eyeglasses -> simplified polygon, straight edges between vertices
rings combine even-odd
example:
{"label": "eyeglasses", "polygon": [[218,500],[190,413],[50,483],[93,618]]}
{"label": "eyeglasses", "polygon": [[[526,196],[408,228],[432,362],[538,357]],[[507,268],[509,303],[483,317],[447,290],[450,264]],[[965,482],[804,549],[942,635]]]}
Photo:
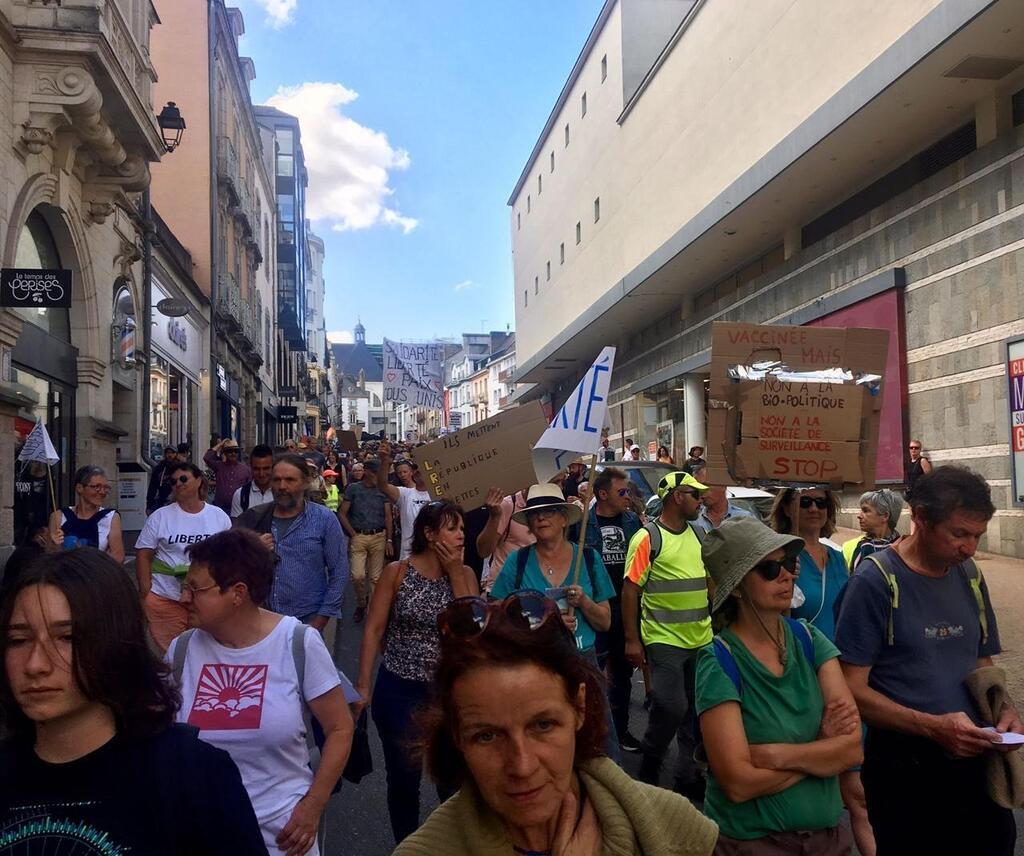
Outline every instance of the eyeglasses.
{"label": "eyeglasses", "polygon": [[692,490],[678,490],[676,491],[679,495],[690,496],[691,498],[700,500],[701,496],[699,492]]}
{"label": "eyeglasses", "polygon": [[533,590],[525,590],[512,594],[500,601],[490,601],[478,596],[461,597],[451,601],[438,618],[438,628],[443,637],[467,639],[477,637],[485,631],[495,615],[501,615],[522,629],[534,631],[548,623],[554,617],[560,617],[560,611],[556,602]]}
{"label": "eyeglasses", "polygon": [[200,593],[207,590],[218,587],[218,583],[214,583],[207,586],[199,587],[187,582],[182,584],[181,591],[182,595],[187,594],[194,598]]}
{"label": "eyeglasses", "polygon": [[109,484],[102,484],[98,485],[87,485],[88,489],[98,492],[103,493],[108,493],[111,489]]}
{"label": "eyeglasses", "polygon": [[542,519],[548,518],[556,513],[558,509],[549,507],[547,508],[526,509],[525,514],[527,520]]}
{"label": "eyeglasses", "polygon": [[783,569],[792,574],[796,573],[797,562],[797,557],[787,557],[780,562],[775,560],[766,559],[758,563],[752,570],[756,571],[763,579],[770,582],[776,580]]}
{"label": "eyeglasses", "polygon": [[909,446],[910,451],[916,450],[920,450],[922,446],[918,446],[913,445]]}
{"label": "eyeglasses", "polygon": [[815,505],[819,510],[824,510],[828,508],[829,504],[828,498],[822,497],[801,497],[799,501],[799,507],[802,509],[808,509]]}

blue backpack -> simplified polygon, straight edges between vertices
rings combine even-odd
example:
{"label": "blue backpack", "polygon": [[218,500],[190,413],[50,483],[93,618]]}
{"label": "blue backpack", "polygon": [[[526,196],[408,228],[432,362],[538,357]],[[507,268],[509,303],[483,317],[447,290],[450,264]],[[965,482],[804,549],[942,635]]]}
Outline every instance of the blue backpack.
{"label": "blue backpack", "polygon": [[[716,659],[719,665],[735,686],[741,698],[743,694],[742,680],[736,660],[727,643],[720,635],[715,635],[712,643]],[[788,617],[783,618],[789,625],[794,638],[800,643],[799,647],[803,652],[804,657],[813,670],[815,662],[812,637],[808,626],[795,619]]]}

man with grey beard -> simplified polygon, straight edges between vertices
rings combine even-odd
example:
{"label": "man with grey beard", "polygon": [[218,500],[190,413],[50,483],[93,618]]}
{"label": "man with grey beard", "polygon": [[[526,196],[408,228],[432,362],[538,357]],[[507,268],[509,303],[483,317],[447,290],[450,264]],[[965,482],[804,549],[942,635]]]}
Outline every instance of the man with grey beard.
{"label": "man with grey beard", "polygon": [[310,473],[307,463],[297,454],[283,454],[275,460],[272,477],[273,502],[250,509],[235,520],[234,526],[250,529],[258,533],[263,541],[279,557],[267,606],[270,610],[297,618],[322,632],[331,618],[341,619],[343,593],[349,577],[347,540],[336,515],[324,506],[306,500],[305,493]]}

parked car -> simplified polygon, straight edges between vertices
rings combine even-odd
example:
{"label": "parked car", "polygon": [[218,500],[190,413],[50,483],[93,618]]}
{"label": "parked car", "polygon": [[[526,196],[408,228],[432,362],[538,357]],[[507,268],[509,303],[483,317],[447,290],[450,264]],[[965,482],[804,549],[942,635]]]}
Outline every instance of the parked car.
{"label": "parked car", "polygon": [[[612,466],[624,470],[628,475],[631,482],[637,486],[649,516],[657,516],[661,511],[661,502],[656,493],[657,485],[666,474],[679,471],[679,467],[659,462],[643,461],[617,461],[597,464],[599,474],[605,467]],[[729,501],[738,506],[757,515],[762,520],[767,520],[774,497],[770,492],[754,488],[731,486],[726,488]]]}

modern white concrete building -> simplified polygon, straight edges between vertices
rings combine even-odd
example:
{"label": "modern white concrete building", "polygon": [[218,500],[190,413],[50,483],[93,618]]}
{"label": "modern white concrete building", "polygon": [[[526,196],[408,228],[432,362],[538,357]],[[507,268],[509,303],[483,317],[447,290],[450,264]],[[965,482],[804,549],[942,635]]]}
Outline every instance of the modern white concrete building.
{"label": "modern white concrete building", "polygon": [[998,508],[985,543],[990,550],[1024,556],[1024,485],[1013,486],[1005,347],[1009,338],[1024,335],[1024,246],[1019,238],[1024,227],[1024,4],[1011,0],[839,0],[824,7],[816,0],[606,0],[509,199],[515,282],[518,400],[547,395],[557,407],[604,344],[618,348],[611,397],[613,446],[626,434],[644,447],[671,424],[677,461],[703,437],[712,321],[884,327],[891,332],[878,463],[878,481],[899,486],[905,479],[905,448],[911,436],[922,439],[934,462],[965,462],[987,476]]}

